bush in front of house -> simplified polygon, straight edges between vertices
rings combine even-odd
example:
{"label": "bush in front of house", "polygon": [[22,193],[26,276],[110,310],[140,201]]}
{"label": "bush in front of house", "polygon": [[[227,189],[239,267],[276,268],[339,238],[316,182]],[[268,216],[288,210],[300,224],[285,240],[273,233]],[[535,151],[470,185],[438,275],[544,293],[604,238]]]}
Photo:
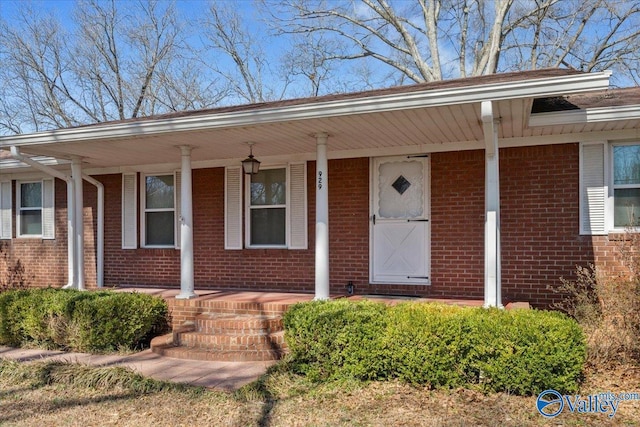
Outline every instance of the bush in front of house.
{"label": "bush in front of house", "polygon": [[345,299],[335,301],[320,301],[292,305],[285,314],[283,320],[285,327],[285,337],[290,354],[298,371],[303,373],[313,380],[318,380],[346,376],[369,380],[380,379],[385,377],[387,359],[381,338],[385,333],[387,328],[386,307],[382,304],[364,301],[352,304]]}
{"label": "bush in front of house", "polygon": [[381,379],[399,379],[406,382],[438,388],[471,387],[489,391],[506,392],[522,395],[535,394],[550,388],[565,393],[577,391],[585,358],[585,345],[583,332],[576,322],[560,313],[531,310],[506,310],[473,308],[417,303],[407,303],[391,306],[367,301],[355,302],[340,300],[328,302],[309,302],[292,306],[284,316],[285,336],[290,351],[288,362],[294,371],[304,374],[317,381],[353,378],[362,380]]}
{"label": "bush in front of house", "polygon": [[48,288],[7,291],[0,294],[0,344],[14,346],[33,346],[55,349],[82,351],[105,352],[120,350],[130,350],[148,346],[151,338],[168,330],[168,309],[165,302],[160,298],[142,294],[102,292],[85,292]]}
{"label": "bush in front of house", "polygon": [[160,298],[138,293],[110,293],[99,298],[88,299],[78,302],[74,311],[71,325],[74,330],[73,336],[70,342],[75,349],[88,352],[116,351],[120,349],[136,349],[148,346],[151,339],[155,336],[165,333],[168,329],[168,309],[165,301]]}

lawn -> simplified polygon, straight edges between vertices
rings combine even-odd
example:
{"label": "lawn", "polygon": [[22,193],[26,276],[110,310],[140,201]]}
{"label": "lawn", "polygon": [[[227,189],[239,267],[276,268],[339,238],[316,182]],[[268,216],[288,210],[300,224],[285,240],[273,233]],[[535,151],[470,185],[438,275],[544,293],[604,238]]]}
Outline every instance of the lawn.
{"label": "lawn", "polygon": [[[394,382],[312,384],[279,368],[273,369],[257,382],[249,385],[235,393],[211,391],[149,380],[123,368],[97,368],[41,362],[23,364],[0,360],[0,425],[17,426],[49,425],[56,426],[268,426],[354,426],[361,425],[452,426],[471,425],[475,426],[608,425],[640,425],[640,401],[621,402],[615,418],[610,419],[603,415],[571,414],[566,410],[551,421],[537,414],[535,397],[520,397],[499,393],[486,394],[466,389],[435,391]],[[640,392],[640,368],[620,365],[617,369],[600,372],[589,371],[581,390],[583,395],[606,391],[619,392]]]}

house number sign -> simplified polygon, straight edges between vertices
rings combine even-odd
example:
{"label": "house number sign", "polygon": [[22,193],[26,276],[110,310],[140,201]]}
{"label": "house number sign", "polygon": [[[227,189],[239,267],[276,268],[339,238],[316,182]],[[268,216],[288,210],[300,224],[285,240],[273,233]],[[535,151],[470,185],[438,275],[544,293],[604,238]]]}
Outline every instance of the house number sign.
{"label": "house number sign", "polygon": [[323,187],[323,173],[322,171],[318,171],[318,188],[320,191]]}

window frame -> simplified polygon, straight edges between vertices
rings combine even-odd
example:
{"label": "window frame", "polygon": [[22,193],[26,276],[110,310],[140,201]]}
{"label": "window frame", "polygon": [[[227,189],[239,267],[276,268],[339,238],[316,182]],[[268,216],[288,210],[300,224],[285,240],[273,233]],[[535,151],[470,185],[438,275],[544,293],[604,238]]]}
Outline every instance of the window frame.
{"label": "window frame", "polygon": [[614,232],[614,233],[630,231],[635,232],[640,232],[640,225],[623,227],[615,225],[615,191],[622,189],[640,189],[640,183],[636,184],[615,184],[615,154],[614,156],[615,147],[626,146],[640,146],[640,141],[626,141],[624,142],[610,142],[608,145],[608,154],[609,160],[604,162],[608,169],[609,199],[607,206],[607,212],[609,219],[607,222],[609,232]]}
{"label": "window frame", "polygon": [[[30,238],[39,239],[44,239],[44,233],[44,182],[41,178],[40,180],[20,180],[16,182],[16,237],[30,239]],[[40,184],[41,202],[39,208],[27,207],[22,207],[22,184],[31,184],[36,183]],[[40,234],[22,234],[22,211],[40,211],[41,225]]]}
{"label": "window frame", "polygon": [[[279,164],[275,165],[261,166],[260,171],[269,170],[283,169],[285,174],[285,204],[271,205],[251,205],[251,175],[245,175],[245,202],[244,206],[245,218],[245,248],[250,249],[288,249],[290,245],[290,202],[291,198],[290,191],[291,186],[290,181],[289,164]],[[283,245],[266,244],[251,244],[251,211],[255,209],[277,209],[285,208],[285,241]]]}
{"label": "window frame", "polygon": [[[140,248],[157,249],[175,249],[177,246],[178,236],[177,225],[178,217],[177,219],[178,211],[177,207],[178,199],[176,185],[177,179],[175,171],[173,172],[141,173],[140,186]],[[159,245],[147,244],[146,227],[146,214],[149,212],[173,212],[174,216],[173,225],[173,231],[174,239],[173,244]],[[173,208],[146,208],[146,177],[161,177],[164,176],[173,176]]]}

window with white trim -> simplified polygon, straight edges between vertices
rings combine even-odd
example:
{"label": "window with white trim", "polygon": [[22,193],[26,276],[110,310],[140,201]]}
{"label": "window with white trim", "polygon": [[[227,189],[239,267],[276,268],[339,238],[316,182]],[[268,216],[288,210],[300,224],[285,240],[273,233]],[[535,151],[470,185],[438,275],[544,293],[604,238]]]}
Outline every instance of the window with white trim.
{"label": "window with white trim", "polygon": [[284,248],[292,250],[301,250],[308,249],[307,198],[307,173],[306,162],[290,162],[285,166],[262,167],[259,174],[252,176],[242,174],[241,166],[230,166],[225,169],[225,250],[241,250],[245,248]]}
{"label": "window with white trim", "polygon": [[176,203],[175,180],[174,174],[160,174],[158,175],[145,175],[143,180],[142,197],[142,235],[143,247],[175,247],[176,231],[175,227],[176,221]]}
{"label": "window with white trim", "polygon": [[621,228],[640,225],[640,144],[617,144],[612,147],[614,208],[614,228]]}
{"label": "window with white trim", "polygon": [[43,199],[42,180],[35,182],[19,182],[17,188],[18,193],[17,198],[17,220],[18,230],[17,232],[19,237],[40,237],[43,233]]}
{"label": "window with white trim", "polygon": [[261,169],[257,174],[250,176],[248,191],[248,204],[247,217],[248,227],[247,231],[248,237],[248,245],[254,247],[265,246],[270,247],[287,247],[287,168]]}

